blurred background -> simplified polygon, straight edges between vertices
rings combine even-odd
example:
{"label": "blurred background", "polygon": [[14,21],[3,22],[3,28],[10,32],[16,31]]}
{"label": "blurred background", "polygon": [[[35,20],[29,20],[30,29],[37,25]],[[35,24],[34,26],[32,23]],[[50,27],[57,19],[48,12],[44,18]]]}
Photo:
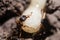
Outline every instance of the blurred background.
{"label": "blurred background", "polygon": [[29,5],[31,0],[0,0],[0,40],[60,40],[60,0],[47,0],[46,5],[46,17],[42,22],[43,26],[44,24],[44,29],[40,30],[39,33],[34,34],[36,35],[32,34],[27,33],[20,29],[20,25],[16,23],[16,17],[21,15],[26,9]]}

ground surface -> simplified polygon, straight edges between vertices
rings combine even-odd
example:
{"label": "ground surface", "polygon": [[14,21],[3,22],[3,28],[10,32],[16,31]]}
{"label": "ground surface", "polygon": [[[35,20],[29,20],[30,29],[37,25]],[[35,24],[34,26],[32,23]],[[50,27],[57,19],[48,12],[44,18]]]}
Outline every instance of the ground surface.
{"label": "ground surface", "polygon": [[[16,17],[21,15],[29,5],[30,4],[30,0],[0,0],[0,40],[60,40],[60,0],[48,0],[46,6],[46,11],[47,15],[46,13],[46,19],[42,21],[42,22],[45,27],[43,30],[33,36],[33,34],[31,34],[27,33],[20,29],[20,25],[16,23]],[[40,32],[41,32],[41,33],[40,34]],[[26,35],[27,35],[27,36],[26,37]]]}

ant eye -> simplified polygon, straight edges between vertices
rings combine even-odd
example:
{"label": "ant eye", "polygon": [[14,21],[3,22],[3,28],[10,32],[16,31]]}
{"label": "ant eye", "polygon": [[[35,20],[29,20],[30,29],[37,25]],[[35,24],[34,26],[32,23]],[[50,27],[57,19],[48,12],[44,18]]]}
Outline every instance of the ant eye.
{"label": "ant eye", "polygon": [[26,20],[27,17],[24,15],[22,16],[21,16],[20,20],[21,22]]}

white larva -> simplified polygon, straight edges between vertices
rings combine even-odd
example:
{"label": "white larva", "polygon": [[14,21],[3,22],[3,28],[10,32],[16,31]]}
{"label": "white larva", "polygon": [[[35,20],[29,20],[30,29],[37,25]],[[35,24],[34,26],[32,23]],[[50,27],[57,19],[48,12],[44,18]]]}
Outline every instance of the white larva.
{"label": "white larva", "polygon": [[[44,15],[46,14],[43,12],[43,9],[44,9],[46,3],[46,0],[31,0],[31,3],[30,6],[23,13],[21,16],[26,16],[26,20],[25,20],[22,22],[23,26],[21,27],[25,32],[28,32],[28,33],[34,33],[40,30],[39,29],[41,28],[41,22],[43,18],[45,17]],[[44,16],[44,17],[43,16]]]}

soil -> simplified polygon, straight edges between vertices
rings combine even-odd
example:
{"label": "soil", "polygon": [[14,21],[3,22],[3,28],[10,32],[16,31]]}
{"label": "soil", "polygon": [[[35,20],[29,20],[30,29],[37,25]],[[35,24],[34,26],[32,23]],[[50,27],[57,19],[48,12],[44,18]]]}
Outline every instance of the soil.
{"label": "soil", "polygon": [[21,29],[21,25],[18,23],[17,25],[16,21],[16,17],[20,16],[28,7],[30,3],[31,0],[0,0],[0,40],[60,40],[60,0],[47,0],[46,5],[46,17],[43,21],[42,19],[42,24],[44,25],[44,29],[40,30],[38,33],[34,34],[27,33],[25,32]]}

